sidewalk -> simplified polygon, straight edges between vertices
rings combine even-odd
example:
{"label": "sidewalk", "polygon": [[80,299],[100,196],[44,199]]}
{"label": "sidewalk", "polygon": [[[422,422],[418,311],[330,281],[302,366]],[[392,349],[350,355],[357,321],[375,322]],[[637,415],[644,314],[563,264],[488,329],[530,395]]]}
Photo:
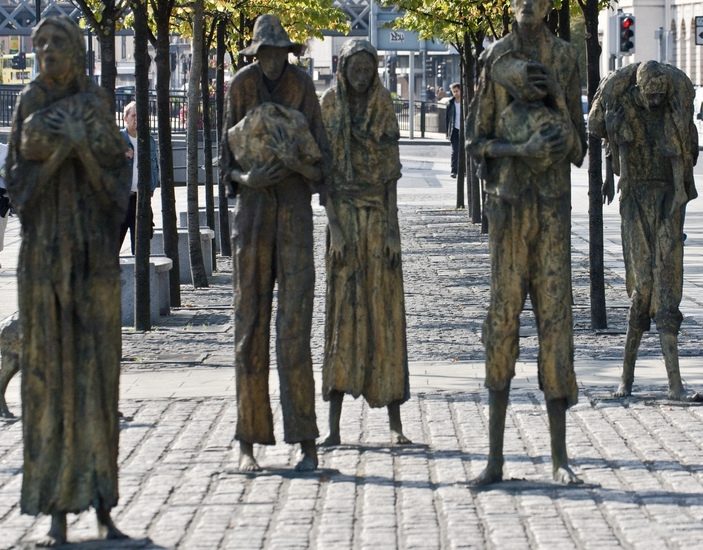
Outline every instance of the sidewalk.
{"label": "sidewalk", "polygon": [[[483,387],[483,349],[479,338],[489,293],[487,237],[467,221],[467,212],[452,209],[456,183],[449,178],[447,147],[424,144],[401,147],[404,175],[399,186],[412,399],[401,408],[405,431],[415,444],[407,447],[389,447],[386,411],[368,408],[362,400],[346,399],[342,419],[342,447],[321,451],[319,472],[295,475],[296,449],[282,442],[281,410],[276,396],[272,402],[278,445],[255,448],[264,472],[254,476],[237,473],[231,308],[231,261],[221,258],[209,289],[183,289],[182,306],[149,333],[124,329],[120,411],[124,413],[120,445],[120,505],[113,511],[116,524],[135,539],[121,544],[95,542],[94,513],[69,516],[69,539],[86,541],[77,548],[499,548],[690,548],[703,534],[703,407],[666,401],[666,376],[655,332],[644,335],[633,398],[616,401],[609,396],[619,377],[627,309],[616,204],[605,208],[605,258],[609,329],[596,334],[590,329],[588,258],[587,178],[585,169],[574,170],[572,249],[576,367],[581,401],[568,414],[567,440],[575,468],[587,484],[575,489],[552,484],[547,417],[536,375],[537,339],[531,310],[522,315],[521,356],[513,386],[505,439],[505,484],[473,492],[466,484],[484,468],[487,451],[487,394]],[[696,200],[688,210],[681,356],[681,371],[690,389],[703,388],[703,268],[703,204]],[[18,506],[22,463],[21,422],[0,421],[0,548],[11,548],[35,539],[48,529],[48,519],[20,515]],[[16,224],[11,221],[0,261],[0,318],[17,306],[13,285],[18,241]],[[318,389],[324,324],[323,250],[316,246],[317,274],[312,346]],[[326,433],[327,406],[318,393],[316,407],[320,432]],[[324,211],[315,207],[316,244],[324,241]],[[15,379],[8,390],[9,406],[19,414],[19,383]],[[277,396],[279,384],[273,368],[270,389]],[[185,204],[185,189],[179,189],[178,204]]]}

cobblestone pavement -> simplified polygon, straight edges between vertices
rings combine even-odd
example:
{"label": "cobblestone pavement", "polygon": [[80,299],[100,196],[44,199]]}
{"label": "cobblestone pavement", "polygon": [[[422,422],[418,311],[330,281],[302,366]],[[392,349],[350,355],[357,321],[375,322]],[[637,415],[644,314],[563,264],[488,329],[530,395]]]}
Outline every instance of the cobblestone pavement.
{"label": "cobblestone pavement", "polygon": [[[148,333],[123,330],[123,389],[120,407],[123,417],[120,445],[120,504],[113,512],[117,525],[134,538],[121,544],[95,541],[94,513],[69,516],[69,536],[83,548],[321,548],[479,548],[502,549],[539,548],[690,548],[703,534],[703,408],[697,404],[666,401],[663,364],[657,380],[636,381],[636,396],[623,400],[612,399],[610,383],[583,383],[579,403],[567,414],[569,454],[586,485],[569,489],[552,483],[545,401],[535,385],[536,332],[529,308],[522,318],[521,356],[533,373],[516,382],[511,397],[505,440],[506,482],[478,492],[467,485],[484,467],[487,453],[487,393],[480,387],[482,350],[480,332],[489,293],[487,238],[466,220],[466,212],[449,208],[453,201],[445,159],[447,148],[403,149],[405,175],[401,183],[400,208],[411,372],[443,365],[442,373],[465,374],[468,382],[425,391],[415,386],[411,400],[402,407],[405,432],[415,443],[404,447],[389,447],[386,411],[368,408],[362,400],[346,399],[342,419],[342,446],[321,452],[320,471],[302,475],[293,471],[298,449],[282,443],[280,409],[276,395],[273,401],[278,446],[255,448],[264,473],[244,476],[236,471],[238,451],[233,437],[237,411],[232,393],[231,263],[221,258],[209,289],[194,290],[183,287],[183,306]],[[590,330],[587,219],[575,198],[572,242],[576,363],[613,369],[622,354],[627,311],[616,214],[611,210],[606,216],[606,277],[609,329],[598,334]],[[48,530],[48,519],[20,515],[18,506],[22,464],[21,421],[0,421],[0,548],[19,548]],[[703,216],[694,213],[687,218],[687,275],[680,352],[694,364],[701,353],[703,309],[697,269],[703,264]],[[133,379],[145,372],[165,388],[188,373],[198,389],[165,399],[159,391],[136,391],[124,381]],[[316,300],[312,345],[317,374],[322,350],[324,281],[322,251],[318,246]],[[654,331],[643,338],[641,357],[657,362],[659,341]],[[315,209],[317,243],[323,242],[324,215]],[[327,408],[318,395],[318,423],[323,433]],[[214,372],[220,386],[210,389],[198,382]],[[583,170],[575,176],[575,192],[583,192]],[[18,400],[9,394],[11,407],[18,413]]]}

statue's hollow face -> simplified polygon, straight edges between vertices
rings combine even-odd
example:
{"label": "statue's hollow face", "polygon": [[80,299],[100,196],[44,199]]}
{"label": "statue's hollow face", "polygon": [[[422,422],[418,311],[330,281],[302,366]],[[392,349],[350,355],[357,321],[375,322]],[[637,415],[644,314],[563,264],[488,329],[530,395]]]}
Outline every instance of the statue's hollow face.
{"label": "statue's hollow face", "polygon": [[263,73],[270,80],[278,80],[281,76],[286,65],[288,58],[289,48],[270,46],[260,46],[257,52],[256,56]]}
{"label": "statue's hollow face", "polygon": [[361,94],[366,92],[369,88],[375,75],[376,69],[376,65],[371,55],[365,52],[358,52],[350,56],[346,64],[346,69],[345,73],[348,84],[356,93]]}
{"label": "statue's hollow face", "polygon": [[34,48],[39,64],[39,70],[41,74],[53,79],[64,77],[70,73],[73,56],[71,51],[72,47],[69,36],[65,33],[63,29],[53,25],[44,25],[38,32],[33,41]]}
{"label": "statue's hollow face", "polygon": [[665,76],[648,77],[638,79],[637,86],[649,109],[658,107],[664,103],[666,97],[667,83]]}
{"label": "statue's hollow face", "polygon": [[552,0],[511,0],[511,6],[518,25],[529,26],[534,26],[541,24],[549,9],[552,5]]}

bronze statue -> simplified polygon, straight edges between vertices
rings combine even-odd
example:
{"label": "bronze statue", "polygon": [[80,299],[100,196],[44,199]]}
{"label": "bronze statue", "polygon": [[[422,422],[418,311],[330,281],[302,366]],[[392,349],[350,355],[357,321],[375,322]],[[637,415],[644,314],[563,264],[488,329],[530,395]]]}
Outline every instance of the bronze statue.
{"label": "bronze statue", "polygon": [[[622,239],[626,273],[626,289],[631,300],[621,382],[615,393],[617,397],[631,395],[636,357],[643,332],[650,329],[650,320],[654,319],[659,336],[669,382],[669,398],[678,400],[683,398],[684,392],[679,369],[677,336],[683,319],[679,309],[683,285],[683,226],[686,204],[697,196],[693,178],[693,168],[698,156],[698,135],[693,119],[694,88],[686,74],[670,65],[649,61],[630,65],[613,73],[600,84],[589,115],[589,132],[606,140],[608,148],[607,159],[619,180]],[[603,187],[604,200],[611,203],[615,192],[613,178],[608,178]]]}
{"label": "bronze statue", "polygon": [[578,400],[578,393],[573,366],[570,251],[570,162],[580,166],[586,147],[576,55],[572,46],[552,35],[542,20],[551,5],[551,0],[512,0],[511,5],[517,21],[513,31],[486,50],[481,58],[482,68],[478,91],[472,103],[467,124],[467,148],[480,161],[487,194],[485,207],[489,225],[489,242],[492,266],[491,299],[482,334],[486,351],[486,385],[489,391],[489,429],[490,447],[487,467],[474,482],[477,486],[501,481],[503,476],[503,438],[510,385],[519,351],[519,317],[528,292],[533,306],[539,334],[539,382],[545,396],[550,427],[553,476],[556,481],[568,484],[581,482],[568,465],[565,436],[565,411]]}
{"label": "bronze statue", "polygon": [[339,424],[344,394],[362,395],[371,407],[388,407],[392,444],[411,443],[402,433],[400,405],[409,399],[409,389],[405,315],[396,184],[401,175],[398,144],[399,128],[389,92],[384,88],[378,76],[377,50],[366,40],[350,40],[343,45],[339,55],[337,86],[327,91],[322,98],[322,116],[331,142],[333,163],[329,187],[329,198],[341,226],[338,230],[330,224],[327,254],[327,280],[325,346],[323,369],[323,399],[330,401],[329,434],[323,445],[340,444]]}
{"label": "bronze statue", "polygon": [[76,513],[95,506],[101,536],[112,539],[126,536],[115,527],[110,514],[118,499],[118,390],[121,348],[118,236],[130,192],[123,145],[106,92],[85,76],[85,53],[83,31],[71,20],[64,16],[43,18],[32,34],[40,74],[22,91],[15,108],[6,167],[8,191],[21,221],[22,237],[18,268],[18,300],[22,339],[20,356],[24,455],[21,509],[24,514],[51,514],[51,529],[39,545],[52,546],[66,542],[66,512]]}
{"label": "bronze statue", "polygon": [[[253,455],[253,444],[275,444],[268,387],[269,373],[269,333],[274,282],[278,282],[278,298],[276,346],[285,442],[300,443],[303,455],[296,470],[315,470],[318,463],[315,440],[318,436],[314,404],[314,385],[310,346],[314,285],[312,193],[319,192],[324,202],[324,175],[330,152],[313,83],[306,72],[288,62],[289,52],[300,53],[301,46],[290,41],[279,20],[274,15],[262,15],[255,22],[252,44],[240,52],[246,56],[255,56],[258,61],[239,70],[230,83],[227,95],[225,128],[231,129],[265,103],[273,103],[301,112],[321,154],[310,156],[290,154],[289,147],[297,147],[297,143],[288,143],[284,129],[272,130],[271,140],[260,140],[262,148],[271,146],[282,154],[268,153],[264,163],[254,153],[242,160],[228,145],[228,138],[236,140],[236,132],[232,132],[223,140],[220,159],[221,173],[237,198],[233,223],[235,347],[235,361],[238,415],[235,437],[240,441],[239,471],[255,471],[260,469]],[[266,118],[266,112],[260,109],[255,116]]]}
{"label": "bronze statue", "polygon": [[5,397],[5,393],[8,385],[11,380],[20,370],[20,362],[19,357],[21,345],[21,336],[19,322],[16,314],[14,314],[4,320],[0,325],[0,417],[9,418],[13,418],[14,414],[9,410]]}

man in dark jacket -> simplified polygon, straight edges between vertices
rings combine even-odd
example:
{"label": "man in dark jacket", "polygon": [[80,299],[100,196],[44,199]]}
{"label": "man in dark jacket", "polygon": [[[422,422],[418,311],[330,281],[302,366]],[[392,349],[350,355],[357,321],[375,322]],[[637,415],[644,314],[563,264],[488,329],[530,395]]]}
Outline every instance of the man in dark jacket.
{"label": "man in dark jacket", "polygon": [[451,177],[456,178],[458,171],[459,148],[460,142],[461,114],[461,85],[458,83],[452,83],[450,87],[453,97],[447,105],[446,118],[447,138],[450,139],[452,148],[451,159]]}
{"label": "man in dark jacket", "polygon": [[[131,252],[135,255],[137,197],[138,187],[137,161],[138,157],[136,102],[132,101],[124,107],[124,118],[125,126],[120,132],[127,148],[126,153],[131,179],[131,192],[127,212],[120,229],[120,248],[129,229],[130,235]],[[158,156],[158,149],[155,139],[149,133],[150,145],[150,165],[151,183],[150,187],[152,195],[159,183]],[[150,225],[153,233],[153,221]],[[153,217],[150,210],[149,219]]]}

